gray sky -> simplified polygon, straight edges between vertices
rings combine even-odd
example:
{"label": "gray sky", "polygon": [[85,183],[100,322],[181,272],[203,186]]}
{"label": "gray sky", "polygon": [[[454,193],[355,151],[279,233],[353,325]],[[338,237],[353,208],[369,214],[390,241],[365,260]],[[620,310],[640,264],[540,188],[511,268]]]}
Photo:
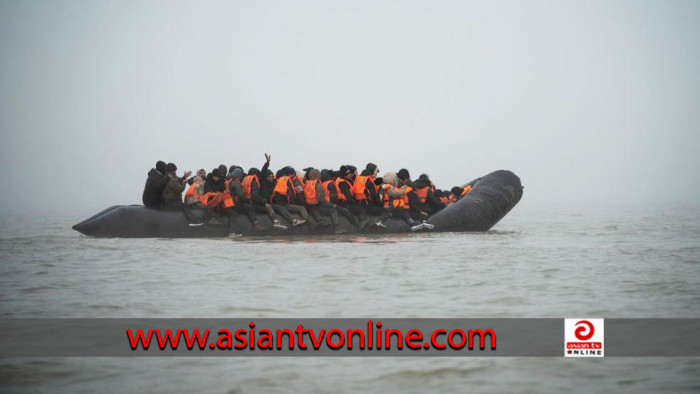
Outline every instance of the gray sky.
{"label": "gray sky", "polygon": [[97,210],[113,204],[140,203],[147,171],[160,159],[176,163],[181,170],[211,169],[219,164],[261,167],[264,152],[271,153],[274,170],[284,165],[325,167],[376,162],[382,171],[408,168],[414,177],[425,171],[444,189],[498,169],[510,169],[520,176],[526,188],[524,200],[543,202],[653,202],[700,201],[700,31],[700,1],[222,1],[0,1],[0,130],[2,134],[2,211],[41,206],[43,210]]}

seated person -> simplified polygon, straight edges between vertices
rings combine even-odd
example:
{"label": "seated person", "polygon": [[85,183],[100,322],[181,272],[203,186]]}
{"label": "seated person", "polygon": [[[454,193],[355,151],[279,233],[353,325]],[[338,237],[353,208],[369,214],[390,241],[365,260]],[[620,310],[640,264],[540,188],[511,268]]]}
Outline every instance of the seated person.
{"label": "seated person", "polygon": [[174,163],[168,163],[166,166],[166,175],[169,180],[163,191],[163,209],[170,210],[182,210],[184,206],[182,199],[182,194],[185,188],[185,179],[190,175],[189,171],[185,173],[183,177],[178,178],[176,174],[177,168]]}
{"label": "seated person", "polygon": [[363,226],[367,224],[367,215],[381,215],[383,211],[382,204],[380,200],[378,188],[376,184],[376,176],[378,173],[378,169],[376,165],[372,163],[368,163],[366,167],[359,176],[356,177],[353,186],[353,196],[357,206],[356,210]]}
{"label": "seated person", "polygon": [[[301,186],[301,194],[295,189],[299,188],[295,170],[291,167],[285,167],[279,171],[275,186],[272,192],[271,199],[273,206],[277,210],[276,205],[284,207],[287,211],[298,214],[302,220],[308,223],[312,228],[316,225],[315,220],[309,216],[307,211],[302,204],[304,204],[303,197],[303,186]],[[291,224],[294,226],[300,224],[298,221]]]}
{"label": "seated person", "polygon": [[320,221],[321,216],[329,216],[336,234],[344,233],[346,231],[339,227],[338,214],[332,203],[330,201],[330,197],[328,191],[324,187],[320,180],[321,176],[320,171],[316,169],[310,169],[307,173],[308,177],[304,187],[305,200],[309,211],[316,221]]}
{"label": "seated person", "polygon": [[445,205],[436,194],[436,191],[434,186],[430,180],[428,174],[421,174],[419,178],[414,183],[414,189],[418,198],[417,200],[418,208],[422,211],[427,213],[430,215],[439,211],[445,207]]}
{"label": "seated person", "polygon": [[[236,167],[229,173],[230,179],[227,181],[228,185],[228,191],[233,200],[233,206],[229,207],[234,211],[245,215],[251,222],[253,231],[259,231],[261,228],[256,214],[255,209],[251,203],[245,200],[243,189],[241,182],[244,172],[240,167]],[[235,231],[231,228],[229,232],[235,234]]]}
{"label": "seated person", "polygon": [[142,200],[145,207],[156,209],[160,209],[163,203],[162,199],[163,191],[170,179],[165,175],[166,169],[166,163],[162,161],[158,161],[155,167],[148,172],[148,177],[143,191]]}
{"label": "seated person", "polygon": [[409,212],[410,208],[410,203],[408,197],[410,191],[410,187],[405,185],[401,186],[397,186],[399,180],[396,173],[389,172],[384,175],[383,179],[383,183],[380,189],[384,206],[384,211],[380,217],[377,226],[386,228],[386,225],[382,222],[390,217],[399,218],[409,225],[412,231],[420,230],[424,228],[431,229],[435,227],[427,223],[417,223],[411,216]]}

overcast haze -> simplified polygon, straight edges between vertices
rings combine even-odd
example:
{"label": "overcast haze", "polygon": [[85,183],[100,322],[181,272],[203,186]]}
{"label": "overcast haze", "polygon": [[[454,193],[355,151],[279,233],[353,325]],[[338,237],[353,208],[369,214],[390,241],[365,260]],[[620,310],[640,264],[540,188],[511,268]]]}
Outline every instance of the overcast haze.
{"label": "overcast haze", "polygon": [[700,1],[481,1],[250,1],[246,2],[108,1],[0,1],[0,128],[2,135],[2,211],[42,206],[42,210],[95,211],[113,204],[139,203],[147,172],[158,159],[177,163],[179,171],[233,164],[261,167],[264,152],[271,153],[273,170],[285,165],[323,167],[376,162],[382,172],[407,167],[414,177],[425,171],[444,189],[498,169],[510,169],[520,176],[526,188],[523,202],[700,202],[700,130]]}

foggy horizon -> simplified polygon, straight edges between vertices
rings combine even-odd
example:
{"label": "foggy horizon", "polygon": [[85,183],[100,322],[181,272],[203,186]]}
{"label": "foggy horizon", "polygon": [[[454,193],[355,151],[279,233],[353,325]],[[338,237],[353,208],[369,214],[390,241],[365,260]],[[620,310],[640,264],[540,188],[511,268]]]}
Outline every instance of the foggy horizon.
{"label": "foggy horizon", "polygon": [[700,3],[691,1],[537,2],[274,2],[168,2],[0,1],[0,130],[2,134],[2,211],[100,209],[117,204],[140,204],[146,176],[157,160],[176,163],[179,176],[186,170],[211,169],[221,164],[261,168],[265,152],[272,155],[271,170],[286,166],[336,169],[343,164],[377,163],[381,173],[407,168],[414,179],[427,172],[439,188],[447,189],[502,168],[518,174],[525,188],[522,203],[647,203],[700,201],[700,132],[700,24]]}

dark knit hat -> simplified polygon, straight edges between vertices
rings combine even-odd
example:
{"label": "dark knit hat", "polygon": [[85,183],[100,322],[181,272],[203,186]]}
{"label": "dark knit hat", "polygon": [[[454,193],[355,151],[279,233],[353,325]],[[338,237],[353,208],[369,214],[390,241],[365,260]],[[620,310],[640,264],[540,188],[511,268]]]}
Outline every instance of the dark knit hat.
{"label": "dark knit hat", "polygon": [[398,177],[403,180],[407,180],[410,179],[410,175],[408,170],[404,168],[404,169],[399,170],[399,171],[397,174]]}
{"label": "dark knit hat", "polygon": [[157,161],[155,168],[156,170],[162,173],[165,173],[166,167],[166,163],[162,161]]}
{"label": "dark knit hat", "polygon": [[169,163],[166,165],[165,172],[176,172],[177,170],[177,168],[175,164],[173,163]]}
{"label": "dark knit hat", "polygon": [[368,170],[372,173],[374,173],[377,169],[377,165],[373,163],[368,163],[366,166],[366,170]]}
{"label": "dark knit hat", "polygon": [[235,179],[239,179],[243,176],[244,172],[241,167],[235,167],[229,174],[230,176]]}

